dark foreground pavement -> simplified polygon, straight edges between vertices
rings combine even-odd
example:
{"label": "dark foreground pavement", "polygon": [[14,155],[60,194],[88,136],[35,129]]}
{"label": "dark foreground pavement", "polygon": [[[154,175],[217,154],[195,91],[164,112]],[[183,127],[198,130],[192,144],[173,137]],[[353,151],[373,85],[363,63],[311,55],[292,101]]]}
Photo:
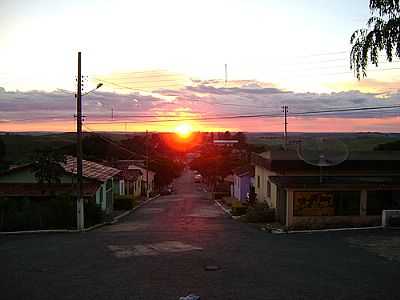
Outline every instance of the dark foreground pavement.
{"label": "dark foreground pavement", "polygon": [[[117,224],[83,234],[58,234],[0,237],[0,299],[151,299],[174,300],[191,292],[201,296],[201,300],[216,299],[376,299],[399,299],[397,288],[400,276],[400,231],[368,231],[280,235],[265,233],[227,218],[213,202],[205,198],[199,187],[192,182],[192,174],[186,173],[177,183],[177,194],[158,198]],[[219,266],[218,271],[205,271],[206,265]]]}

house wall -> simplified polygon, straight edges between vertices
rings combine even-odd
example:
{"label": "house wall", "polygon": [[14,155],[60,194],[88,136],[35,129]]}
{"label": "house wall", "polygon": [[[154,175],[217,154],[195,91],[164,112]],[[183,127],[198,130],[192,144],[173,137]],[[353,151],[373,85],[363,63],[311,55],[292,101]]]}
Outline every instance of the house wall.
{"label": "house wall", "polygon": [[294,192],[311,191],[304,189],[287,189],[286,206],[287,211],[286,220],[286,226],[290,228],[301,228],[305,227],[309,228],[314,226],[327,225],[337,226],[341,225],[364,226],[377,226],[381,224],[381,215],[367,215],[367,193],[368,189],[341,188],[339,189],[312,189],[312,191],[327,191],[356,191],[360,192],[360,209],[359,213],[355,215],[341,216],[294,216]]}
{"label": "house wall", "polygon": [[106,187],[104,189],[105,197],[104,206],[103,210],[108,214],[112,213],[113,209],[114,195],[113,190],[113,178],[109,178],[105,183],[102,184]]}
{"label": "house wall", "polygon": [[130,182],[131,188],[130,195],[134,198],[140,197],[142,192],[142,178],[143,177],[139,176],[136,181],[134,181]]}
{"label": "house wall", "polygon": [[[140,186],[140,190],[141,189],[143,194],[145,194],[146,188],[147,170],[138,166],[134,166],[132,169],[140,170],[142,173],[143,174],[141,178],[142,178]],[[155,173],[152,171],[148,171],[148,178],[149,182],[148,187],[149,193],[152,193],[154,190],[154,181]]]}
{"label": "house wall", "polygon": [[102,185],[97,189],[96,194],[96,204],[102,207],[103,197],[103,185]]}
{"label": "house wall", "polygon": [[136,180],[134,184],[135,185],[134,194],[135,199],[136,197],[140,197],[141,196],[141,192],[142,176],[139,176],[137,180]]}
{"label": "house wall", "polygon": [[242,176],[241,178],[240,176],[241,195],[241,201],[246,201],[247,199],[247,194],[249,193],[250,189],[251,180],[250,176]]}
{"label": "house wall", "polygon": [[127,185],[128,183],[124,181],[126,180],[120,179],[117,179],[113,180],[113,191],[115,195],[125,195],[127,189]]}
{"label": "house wall", "polygon": [[235,175],[233,175],[233,197],[238,200],[240,200],[240,180],[239,176]]}
{"label": "house wall", "polygon": [[[258,202],[266,202],[272,208],[277,208],[277,196],[278,198],[277,186],[271,182],[271,197],[268,197],[267,192],[267,187],[269,180],[269,176],[319,176],[322,174],[322,176],[364,176],[366,175],[371,176],[378,175],[382,175],[382,172],[375,171],[371,170],[367,175],[365,172],[345,171],[329,171],[329,168],[323,168],[322,172],[316,171],[306,171],[308,172],[296,171],[284,172],[280,173],[274,172],[263,167],[256,164],[255,171],[254,184]],[[392,173],[385,173],[384,175],[390,176],[391,175],[398,175],[398,173],[390,172]],[[258,175],[260,178],[260,185],[258,185]]]}
{"label": "house wall", "polygon": [[[113,190],[115,186],[115,183],[114,183],[112,178],[102,184],[101,185],[96,192],[96,204],[100,206],[103,211],[107,213],[107,214],[112,213],[113,209],[114,198],[114,194]],[[118,182],[120,181],[115,181]]]}
{"label": "house wall", "polygon": [[[136,198],[141,196],[142,192],[142,182],[143,178],[142,176],[138,176],[137,180],[133,181],[118,180],[114,180],[114,194],[117,195],[125,195],[132,196],[132,198]],[[123,185],[124,189],[125,190],[120,190]],[[123,182],[123,183],[121,186],[121,182]]]}
{"label": "house wall", "polygon": [[[114,187],[118,185],[113,183],[113,179],[111,177],[108,181],[100,185],[100,186],[96,192],[95,197],[96,204],[100,205],[103,211],[106,211],[107,213],[111,213],[113,209],[113,191]],[[37,183],[37,180],[32,169],[27,168],[0,176],[0,183]],[[67,184],[76,182],[75,176],[69,174],[65,174],[59,178],[62,183]],[[92,182],[94,181],[84,178],[83,182]],[[120,183],[117,180],[116,183]]]}
{"label": "house wall", "polygon": [[[267,169],[257,165],[255,167],[255,171],[254,184],[258,202],[265,202],[272,208],[276,208],[277,199],[278,193],[277,186],[271,182],[268,177],[277,175],[278,174]],[[267,191],[268,181],[271,186],[271,195],[269,198]]]}
{"label": "house wall", "polygon": [[242,202],[247,200],[247,194],[250,190],[251,178],[250,176],[240,176],[234,175],[233,177],[234,181],[233,188],[234,191],[233,195],[237,200],[242,201]]}

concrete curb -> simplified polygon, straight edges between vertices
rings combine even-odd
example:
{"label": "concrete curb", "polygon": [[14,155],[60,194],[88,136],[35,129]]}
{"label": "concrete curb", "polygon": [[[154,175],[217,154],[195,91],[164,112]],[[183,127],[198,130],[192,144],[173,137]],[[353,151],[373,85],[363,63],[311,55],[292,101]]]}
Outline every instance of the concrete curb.
{"label": "concrete curb", "polygon": [[371,226],[369,227],[359,227],[341,228],[322,229],[312,230],[296,230],[284,231],[283,233],[293,234],[294,233],[309,233],[328,232],[343,231],[362,230],[382,229],[385,227],[381,226]]}
{"label": "concrete curb", "polygon": [[215,204],[221,208],[226,214],[232,218],[236,217],[234,216],[233,216],[229,209],[227,209],[220,203],[216,200],[214,200]]}
{"label": "concrete curb", "polygon": [[[346,231],[355,230],[382,229],[385,227],[381,226],[372,226],[368,227],[362,227],[342,228],[338,228],[310,230],[290,230],[290,231],[279,229],[272,229],[270,232],[273,234],[284,234],[305,233],[312,233],[325,232]],[[229,210],[227,209],[220,203],[216,200],[214,200],[215,204],[221,208],[225,213],[233,219],[235,220],[240,218],[240,216],[233,216]],[[261,231],[268,231],[265,229]]]}
{"label": "concrete curb", "polygon": [[160,196],[159,194],[155,196],[142,203],[130,210],[125,212],[120,215],[116,217],[110,222],[105,222],[91,226],[92,227],[84,228],[83,230],[71,229],[60,229],[38,230],[32,230],[20,231],[4,232],[0,232],[0,235],[11,235],[34,234],[40,234],[47,233],[45,234],[54,233],[77,233],[88,232],[106,225],[111,225],[116,223],[122,218],[130,214],[141,207],[145,205],[149,202],[159,197]]}
{"label": "concrete curb", "polygon": [[14,235],[29,234],[33,234],[52,233],[76,233],[81,231],[74,229],[67,230],[69,229],[50,229],[48,230],[34,230],[18,231],[4,232],[0,232],[0,235]]}
{"label": "concrete curb", "polygon": [[130,210],[123,213],[118,216],[114,217],[113,221],[112,221],[108,223],[107,224],[111,225],[116,223],[121,219],[126,216],[132,213],[137,210],[143,206],[147,204],[151,201],[160,197],[160,194],[157,195],[147,200],[136,206]]}

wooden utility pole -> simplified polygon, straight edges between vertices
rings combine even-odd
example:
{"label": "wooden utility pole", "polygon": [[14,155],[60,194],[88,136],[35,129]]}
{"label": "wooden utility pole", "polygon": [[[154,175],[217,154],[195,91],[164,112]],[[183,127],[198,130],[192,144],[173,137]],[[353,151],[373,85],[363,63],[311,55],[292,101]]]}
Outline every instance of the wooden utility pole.
{"label": "wooden utility pole", "polygon": [[284,148],[286,151],[287,147],[287,124],[288,126],[287,120],[288,106],[284,105],[283,107],[282,105],[282,110],[284,113]]}
{"label": "wooden utility pole", "polygon": [[78,52],[78,67],[77,90],[76,98],[77,100],[77,113],[76,117],[77,119],[77,183],[78,187],[77,194],[77,230],[84,230],[84,212],[83,189],[83,173],[82,150],[82,85],[81,62],[81,52]]}
{"label": "wooden utility pole", "polygon": [[148,132],[146,129],[146,198],[149,199],[149,143],[148,136]]}
{"label": "wooden utility pole", "polygon": [[228,79],[228,66],[229,65],[225,64],[225,85],[227,85]]}

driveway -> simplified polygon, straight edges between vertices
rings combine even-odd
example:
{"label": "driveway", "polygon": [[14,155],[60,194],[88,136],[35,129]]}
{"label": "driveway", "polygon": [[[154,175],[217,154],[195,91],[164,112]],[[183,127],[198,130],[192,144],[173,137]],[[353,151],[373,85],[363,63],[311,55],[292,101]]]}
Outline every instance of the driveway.
{"label": "driveway", "polygon": [[201,296],[202,300],[217,299],[398,299],[396,288],[400,274],[400,239],[397,231],[360,231],[305,234],[275,235],[260,231],[230,219],[211,201],[206,199],[200,185],[193,182],[193,174],[186,171],[176,183],[176,194],[161,197],[151,202],[115,225],[104,227],[92,232],[79,234],[58,234],[0,237],[0,276],[1,299],[169,299],[174,300],[191,292]]}

